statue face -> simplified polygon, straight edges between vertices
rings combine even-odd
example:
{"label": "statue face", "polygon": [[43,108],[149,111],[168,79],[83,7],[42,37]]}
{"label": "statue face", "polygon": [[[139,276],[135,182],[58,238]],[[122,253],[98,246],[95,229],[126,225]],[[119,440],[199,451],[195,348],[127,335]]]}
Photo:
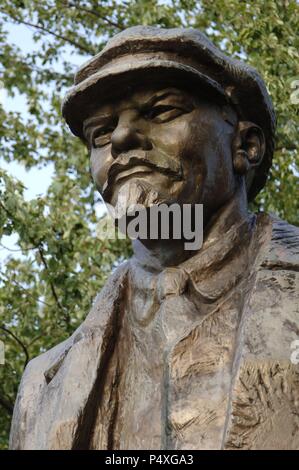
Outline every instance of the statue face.
{"label": "statue face", "polygon": [[90,149],[91,171],[95,184],[106,202],[116,206],[120,194],[126,194],[130,203],[137,203],[147,205],[163,202],[200,203],[204,204],[204,212],[208,217],[231,197],[235,190],[236,183],[233,168],[231,147],[237,124],[237,117],[233,110],[199,95],[177,88],[164,86],[137,88],[122,99],[108,101],[97,109],[84,123],[84,133]]}

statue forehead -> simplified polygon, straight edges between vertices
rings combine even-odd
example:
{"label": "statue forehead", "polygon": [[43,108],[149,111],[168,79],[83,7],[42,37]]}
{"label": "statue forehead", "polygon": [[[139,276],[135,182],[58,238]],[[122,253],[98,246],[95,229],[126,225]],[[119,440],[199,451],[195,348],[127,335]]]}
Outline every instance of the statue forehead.
{"label": "statue forehead", "polygon": [[126,94],[123,93],[118,96],[112,96],[95,108],[84,121],[84,129],[86,132],[86,127],[92,126],[97,123],[97,117],[105,119],[109,119],[109,117],[127,109],[135,109],[154,106],[164,102],[169,102],[177,100],[182,102],[190,101],[195,108],[203,105],[205,109],[205,114],[210,107],[215,117],[215,111],[220,111],[216,114],[233,125],[237,124],[238,118],[236,111],[230,106],[217,103],[215,99],[201,95],[197,92],[191,90],[187,91],[182,86],[169,86],[160,84],[158,85],[140,85],[136,87],[129,87]]}
{"label": "statue forehead", "polygon": [[137,107],[145,105],[153,105],[160,100],[165,100],[172,97],[183,98],[183,99],[188,97],[194,99],[195,103],[199,98],[198,94],[186,90],[179,86],[168,86],[164,84],[160,85],[142,85],[127,87],[127,91],[125,93],[113,94],[99,104],[92,114],[96,114],[101,110],[113,111],[122,106],[129,104]]}

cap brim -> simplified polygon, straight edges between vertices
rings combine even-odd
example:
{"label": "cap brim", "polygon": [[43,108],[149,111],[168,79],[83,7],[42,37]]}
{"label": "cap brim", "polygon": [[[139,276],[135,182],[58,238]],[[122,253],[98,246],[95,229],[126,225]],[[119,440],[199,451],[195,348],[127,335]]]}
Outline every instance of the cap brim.
{"label": "cap brim", "polygon": [[189,88],[193,85],[198,85],[198,92],[202,95],[212,96],[211,94],[223,100],[227,99],[225,92],[221,85],[206,75],[200,72],[193,67],[170,60],[157,60],[141,59],[129,61],[124,60],[117,64],[113,64],[106,66],[86,79],[70,89],[63,102],[62,107],[62,113],[72,132],[79,137],[83,139],[83,121],[99,106],[110,98],[118,95],[118,97],[127,92],[126,85],[138,84],[138,75],[140,78],[140,84],[142,84],[147,80],[152,81],[154,77],[163,81],[178,83],[182,86]]}

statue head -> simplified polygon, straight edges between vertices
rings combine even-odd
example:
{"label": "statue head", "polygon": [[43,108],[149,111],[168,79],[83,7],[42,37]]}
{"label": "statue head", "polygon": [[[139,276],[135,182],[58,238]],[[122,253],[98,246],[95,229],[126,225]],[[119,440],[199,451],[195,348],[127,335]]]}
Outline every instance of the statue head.
{"label": "statue head", "polygon": [[85,141],[89,148],[91,172],[95,183],[106,202],[116,206],[120,194],[125,194],[129,203],[139,203],[147,206],[161,202],[202,203],[207,220],[243,186],[249,200],[253,199],[265,184],[272,158],[274,143],[275,117],[272,104],[263,81],[255,70],[241,62],[227,57],[218,49],[199,31],[190,29],[173,29],[165,30],[153,27],[132,27],[112,38],[101,52],[80,68],[75,77],[75,84],[66,97],[63,106],[63,114],[73,133]]}

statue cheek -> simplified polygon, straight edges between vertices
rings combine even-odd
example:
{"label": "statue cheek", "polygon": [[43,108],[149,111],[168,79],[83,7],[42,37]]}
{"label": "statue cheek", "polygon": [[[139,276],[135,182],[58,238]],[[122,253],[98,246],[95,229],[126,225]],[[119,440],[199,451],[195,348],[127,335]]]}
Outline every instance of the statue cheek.
{"label": "statue cheek", "polygon": [[159,149],[174,158],[181,158],[182,151],[187,145],[190,138],[190,131],[188,122],[182,116],[174,120],[163,124],[157,125],[151,130],[150,137],[154,147],[158,150]]}
{"label": "statue cheek", "polygon": [[102,187],[105,182],[107,178],[108,171],[112,163],[113,159],[109,157],[110,152],[104,152],[98,149],[94,149],[91,153],[90,160],[90,165],[92,177],[94,181],[97,185]]}

